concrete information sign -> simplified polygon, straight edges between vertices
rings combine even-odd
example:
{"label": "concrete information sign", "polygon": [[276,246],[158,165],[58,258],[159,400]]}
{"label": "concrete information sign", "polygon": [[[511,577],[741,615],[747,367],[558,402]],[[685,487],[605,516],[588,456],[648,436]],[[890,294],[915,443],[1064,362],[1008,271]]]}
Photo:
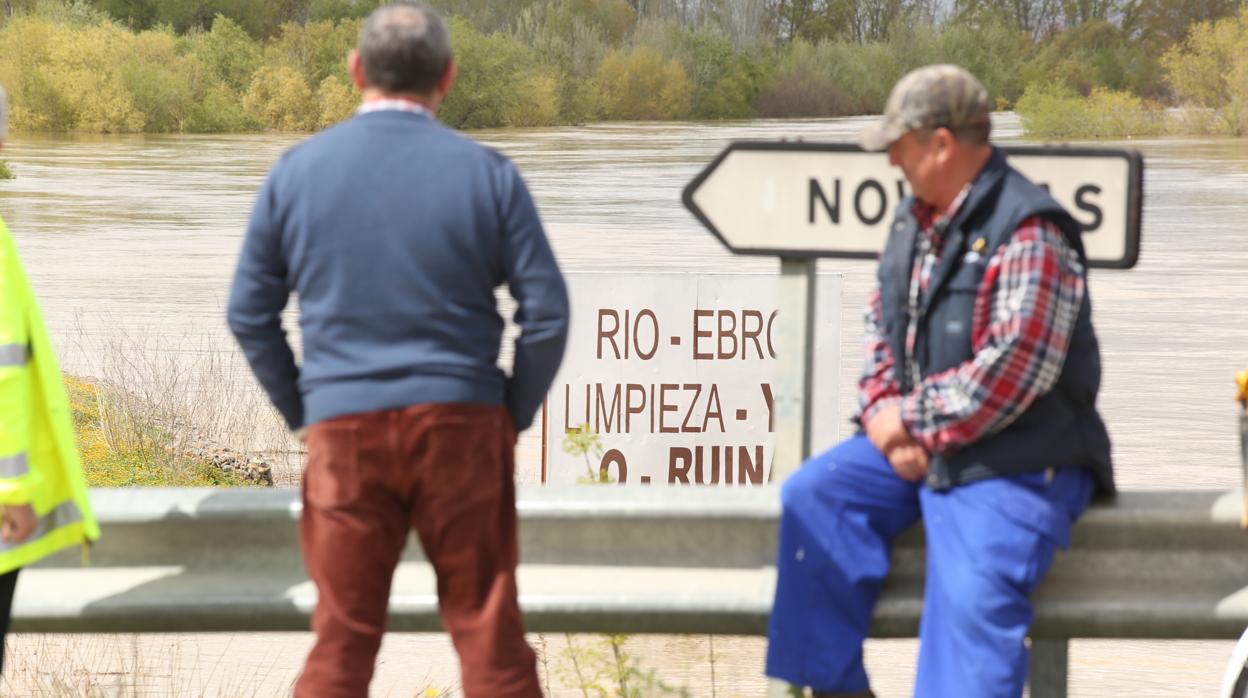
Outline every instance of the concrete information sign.
{"label": "concrete information sign", "polygon": [[[780,343],[779,279],[776,275],[567,274],[573,304],[568,349],[545,406],[544,482],[574,483],[606,469],[609,479],[627,485],[696,484],[731,486],[764,484],[770,475],[775,446],[777,357],[794,362],[793,349]],[[837,408],[840,337],[841,277],[821,274],[815,302],[813,443],[817,451],[835,444],[844,425]],[[566,433],[585,425],[597,435],[601,450],[573,456],[562,449]]]}
{"label": "concrete information sign", "polygon": [[[888,164],[887,154],[863,152],[854,145],[805,143],[737,142],[728,147],[684,191],[684,203],[710,231],[735,253],[789,257],[828,257],[875,258],[883,248],[896,206],[909,189],[900,170]],[[1139,255],[1143,160],[1136,151],[1066,147],[1009,147],[1003,148],[1014,167],[1045,188],[1082,224],[1090,266],[1123,269],[1133,267]]]}

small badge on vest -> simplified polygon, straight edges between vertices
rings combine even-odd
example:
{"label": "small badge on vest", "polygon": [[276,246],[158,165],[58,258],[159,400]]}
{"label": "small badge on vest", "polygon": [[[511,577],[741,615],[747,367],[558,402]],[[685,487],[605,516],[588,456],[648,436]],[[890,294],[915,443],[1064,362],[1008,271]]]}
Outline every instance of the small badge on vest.
{"label": "small badge on vest", "polygon": [[965,254],[962,263],[977,264],[984,262],[983,252],[986,248],[986,239],[983,237],[978,237],[972,242],[970,251]]}

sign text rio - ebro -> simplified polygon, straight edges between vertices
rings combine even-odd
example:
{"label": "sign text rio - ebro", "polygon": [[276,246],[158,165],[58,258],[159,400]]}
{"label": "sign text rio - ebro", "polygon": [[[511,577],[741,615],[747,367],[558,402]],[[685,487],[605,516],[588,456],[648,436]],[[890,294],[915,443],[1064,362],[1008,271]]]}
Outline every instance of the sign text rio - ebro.
{"label": "sign text rio - ebro", "polygon": [[[764,484],[769,478],[774,445],[776,364],[786,348],[779,345],[778,277],[770,275],[634,275],[570,274],[568,280],[574,305],[567,353],[546,402],[544,481],[562,483],[602,479],[629,485],[673,484],[735,486]],[[837,408],[840,331],[840,277],[821,277],[816,306],[816,340],[814,445],[818,448],[833,444],[840,434]]]}

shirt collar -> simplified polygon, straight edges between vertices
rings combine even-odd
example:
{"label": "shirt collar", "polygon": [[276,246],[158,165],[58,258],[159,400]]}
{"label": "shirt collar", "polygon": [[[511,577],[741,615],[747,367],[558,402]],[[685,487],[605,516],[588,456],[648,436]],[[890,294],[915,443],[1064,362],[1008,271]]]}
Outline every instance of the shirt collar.
{"label": "shirt collar", "polygon": [[932,205],[917,199],[914,201],[912,212],[919,223],[920,230],[927,231],[939,227],[939,233],[943,231],[950,221],[956,216],[968,197],[972,187],[972,183],[967,183],[947,208],[942,212],[938,212]]}
{"label": "shirt collar", "polygon": [[432,118],[433,114],[428,108],[412,100],[393,98],[367,100],[356,110],[356,114],[364,114],[382,111],[396,111],[412,113]]}

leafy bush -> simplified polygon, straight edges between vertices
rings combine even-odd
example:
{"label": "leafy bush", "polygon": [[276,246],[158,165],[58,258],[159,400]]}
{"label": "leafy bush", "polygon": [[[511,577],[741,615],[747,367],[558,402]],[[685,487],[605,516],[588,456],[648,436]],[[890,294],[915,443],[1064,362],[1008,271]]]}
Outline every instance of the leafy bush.
{"label": "leafy bush", "polygon": [[190,52],[209,70],[213,76],[234,91],[242,92],[251,84],[252,76],[262,63],[261,47],[236,22],[222,15],[216,15],[210,32],[193,35],[190,41]]}
{"label": "leafy bush", "polygon": [[1088,98],[1083,98],[1067,86],[1059,83],[1050,83],[1046,85],[1030,85],[1016,107],[1026,130],[1030,135],[1052,138],[1116,138],[1154,136],[1167,131],[1167,119],[1164,111],[1160,106],[1125,92],[1096,88]]}
{"label": "leafy bush", "polygon": [[196,100],[193,87],[188,77],[192,72],[185,64],[187,59],[177,53],[176,38],[167,31],[145,31],[134,38],[134,53],[120,66],[121,80],[132,98],[135,109],[144,115],[145,130],[156,132],[179,132],[183,130]]}
{"label": "leafy bush", "polygon": [[289,66],[266,66],[260,68],[255,74],[251,85],[243,99],[243,106],[249,116],[264,129],[282,131],[300,131],[314,129],[320,122],[320,112],[312,91],[301,73]]}
{"label": "leafy bush", "polygon": [[1086,23],[1057,35],[1043,44],[1035,56],[1022,70],[1022,77],[1026,84],[1058,80],[1082,94],[1087,95],[1099,87],[1151,96],[1161,95],[1161,68],[1155,57],[1146,52],[1139,42],[1115,25],[1099,20]]}
{"label": "leafy bush", "polygon": [[120,69],[134,47],[134,35],[110,23],[75,30],[65,25],[55,28],[46,46],[46,62],[34,69],[49,101],[58,107],[55,111],[65,130],[77,130],[100,133],[120,133],[142,131],[146,117],[134,106],[133,97],[126,88]]}
{"label": "leafy bush", "polygon": [[1082,97],[1065,83],[1034,83],[1028,86],[1024,94],[1018,101],[1015,108],[1020,117],[1025,131],[1031,135],[1053,138],[1065,138],[1074,137],[1084,133],[1088,120],[1087,103]]}
{"label": "leafy bush", "polygon": [[1248,13],[1212,22],[1205,22],[1195,25],[1184,43],[1173,47],[1166,53],[1162,61],[1178,99],[1184,104],[1197,110],[1203,109],[1214,110],[1217,117],[1211,121],[1206,120],[1206,129],[1238,135],[1248,132]]}
{"label": "leafy bush", "polygon": [[815,117],[835,115],[853,110],[847,104],[846,96],[833,78],[827,74],[826,65],[820,62],[815,45],[799,39],[792,44],[758,97],[758,111],[762,117],[772,118]]}
{"label": "leafy bush", "polygon": [[627,52],[617,50],[608,55],[599,67],[597,77],[604,117],[609,119],[640,120],[678,119],[686,117],[690,113],[692,85],[681,64],[675,60],[665,60],[656,50],[648,46],[639,46]]}
{"label": "leafy bush", "polygon": [[359,104],[359,98],[353,87],[344,83],[335,76],[325,77],[318,87],[316,94],[317,105],[319,109],[318,126],[323,128],[346,119],[350,117]]}
{"label": "leafy bush", "polygon": [[265,48],[266,64],[290,66],[300,71],[309,84],[320,84],[326,77],[335,76],[349,84],[349,77],[347,73],[347,55],[356,44],[361,22],[349,19],[336,22],[330,21],[310,22],[302,25],[294,23],[283,24],[278,35]]}
{"label": "leafy bush", "polygon": [[225,133],[249,131],[259,128],[258,123],[246,110],[234,92],[218,82],[209,87],[192,107],[185,125],[185,131],[193,133]]}
{"label": "leafy bush", "polygon": [[531,50],[511,35],[500,33],[482,34],[461,20],[452,21],[452,33],[460,70],[455,87],[439,110],[439,116],[446,123],[459,128],[478,128],[496,126],[533,126],[553,124],[558,120],[559,101],[556,79]]}
{"label": "leafy bush", "polygon": [[753,104],[758,95],[765,71],[762,57],[750,52],[737,50],[728,35],[718,30],[705,29],[695,32],[681,31],[677,34],[679,57],[693,85],[692,114],[697,119],[752,118],[756,113]]}
{"label": "leafy bush", "polygon": [[978,77],[999,107],[1009,107],[1021,97],[1024,87],[1022,72],[1030,46],[1026,35],[1001,14],[984,13],[947,26],[939,39],[944,61],[962,66]]}

